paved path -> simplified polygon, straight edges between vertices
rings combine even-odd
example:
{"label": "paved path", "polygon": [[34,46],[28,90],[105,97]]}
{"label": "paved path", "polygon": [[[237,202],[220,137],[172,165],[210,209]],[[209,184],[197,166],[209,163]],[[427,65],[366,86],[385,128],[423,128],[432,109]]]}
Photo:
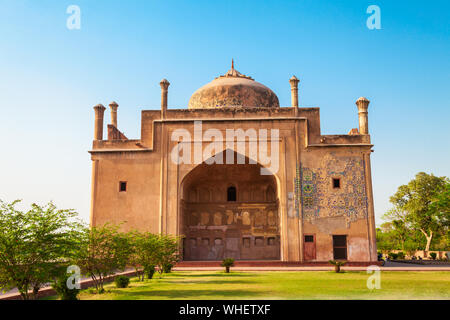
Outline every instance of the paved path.
{"label": "paved path", "polygon": [[406,263],[391,261],[387,260],[389,261],[386,261],[384,266],[387,267],[402,267],[400,268],[409,267],[414,267],[433,268],[449,268],[450,266],[450,264],[439,264],[435,265],[427,264],[420,265],[422,264]]}
{"label": "paved path", "polygon": [[[0,299],[3,297],[9,296],[13,296],[19,294],[19,292],[17,288],[15,288],[7,292],[3,293],[0,292]],[[82,282],[84,281],[88,281],[92,278],[88,277],[81,277],[80,281]],[[133,269],[127,269],[122,273],[127,273],[132,272],[135,270]],[[47,284],[41,288],[41,290],[45,288],[50,288],[50,284]]]}
{"label": "paved path", "polygon": [[[386,261],[385,265],[380,267],[381,271],[450,271],[450,265],[422,265],[406,263],[401,263],[389,261]],[[245,267],[238,266],[231,268],[236,271],[330,271],[334,270],[334,266],[305,266],[285,267],[287,266],[279,267],[275,266],[269,267]],[[175,267],[173,271],[216,271],[223,270],[223,267]],[[366,271],[368,267],[360,266],[343,266],[341,270],[354,271]]]}
{"label": "paved path", "polygon": [[[330,271],[334,270],[334,267],[232,267],[232,270],[237,271]],[[380,271],[450,271],[450,266],[442,267],[431,267],[426,266],[424,267],[415,265],[414,267],[407,266],[401,267],[396,266],[394,267],[380,267]],[[173,271],[216,271],[223,270],[223,267],[176,267]],[[342,270],[353,271],[366,271],[368,267],[341,267]]]}

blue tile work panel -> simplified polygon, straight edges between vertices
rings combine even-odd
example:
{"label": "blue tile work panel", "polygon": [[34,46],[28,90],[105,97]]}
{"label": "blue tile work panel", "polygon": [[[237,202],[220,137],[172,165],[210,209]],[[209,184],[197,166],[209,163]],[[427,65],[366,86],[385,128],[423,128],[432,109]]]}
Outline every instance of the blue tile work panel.
{"label": "blue tile work panel", "polygon": [[[361,219],[366,219],[368,210],[367,205],[366,182],[365,180],[364,161],[361,157],[339,157],[331,154],[324,157],[317,167],[311,168],[301,166],[300,173],[301,187],[300,189],[301,195],[302,217],[307,221],[313,223],[315,219],[331,217],[344,217],[348,229],[351,222]],[[338,189],[333,188],[332,179],[338,177],[341,181],[341,187]]]}
{"label": "blue tile work panel", "polygon": [[295,209],[295,216],[298,217],[299,217],[301,198],[301,179],[300,168],[298,165],[296,168],[296,176],[294,180],[294,189],[295,203],[294,201]]}

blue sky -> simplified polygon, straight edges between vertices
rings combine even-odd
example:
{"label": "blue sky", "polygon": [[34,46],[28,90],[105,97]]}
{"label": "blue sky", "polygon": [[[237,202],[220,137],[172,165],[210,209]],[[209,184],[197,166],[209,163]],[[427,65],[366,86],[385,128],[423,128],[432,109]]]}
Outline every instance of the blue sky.
{"label": "blue sky", "polygon": [[[235,59],[236,69],[266,85],[276,92],[282,106],[290,106],[290,89],[288,80],[294,73],[300,80],[300,106],[321,107],[321,131],[326,134],[344,134],[358,125],[355,101],[360,95],[369,98],[369,128],[375,148],[371,158],[377,223],[389,206],[388,198],[399,185],[406,183],[419,171],[450,176],[450,23],[450,2],[445,1],[277,1],[207,1],[0,0],[0,135],[3,139],[0,161],[0,200],[24,199],[24,203],[53,201],[60,207],[77,209],[85,220],[89,217],[91,163],[88,152],[93,138],[93,106],[98,103],[106,105],[113,100],[119,103],[119,127],[130,138],[140,138],[140,109],[159,109],[160,99],[159,81],[165,77],[172,83],[169,92],[169,108],[185,108],[192,93],[198,88],[229,69],[231,58]],[[78,5],[81,10],[81,30],[69,30],[66,26],[68,5]],[[368,5],[379,5],[381,12],[381,30],[369,30],[366,25]]]}

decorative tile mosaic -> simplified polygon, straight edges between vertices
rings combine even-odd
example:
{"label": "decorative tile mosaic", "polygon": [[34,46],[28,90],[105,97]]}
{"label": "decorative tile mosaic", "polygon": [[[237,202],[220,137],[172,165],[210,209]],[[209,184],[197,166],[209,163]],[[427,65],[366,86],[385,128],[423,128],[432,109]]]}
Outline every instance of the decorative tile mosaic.
{"label": "decorative tile mosaic", "polygon": [[[301,167],[300,173],[301,185],[300,191],[301,195],[302,215],[305,220],[313,223],[315,219],[330,217],[345,217],[347,228],[349,228],[351,222],[366,218],[368,210],[367,205],[366,182],[364,168],[364,160],[360,157],[338,157],[331,154],[324,157],[318,167],[314,168]],[[332,179],[338,177],[341,181],[341,186],[339,189],[333,188]]]}
{"label": "decorative tile mosaic", "polygon": [[295,203],[294,201],[295,207],[295,213],[296,217],[299,217],[300,213],[301,193],[301,178],[300,169],[298,165],[296,168],[296,177],[294,180],[294,187]]}

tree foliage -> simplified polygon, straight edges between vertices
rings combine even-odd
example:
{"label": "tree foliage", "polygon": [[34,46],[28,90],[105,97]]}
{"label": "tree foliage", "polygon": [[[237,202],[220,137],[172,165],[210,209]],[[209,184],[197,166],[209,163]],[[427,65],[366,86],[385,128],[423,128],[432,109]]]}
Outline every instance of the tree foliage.
{"label": "tree foliage", "polygon": [[105,278],[119,271],[123,271],[128,263],[132,252],[128,235],[124,233],[118,232],[119,226],[115,226],[108,224],[100,227],[93,227],[90,229],[85,229],[81,239],[81,244],[76,256],[76,263],[81,269],[83,273],[91,277],[98,293],[104,292],[104,284]]}
{"label": "tree foliage", "polygon": [[397,249],[405,250],[412,253],[414,247],[418,248],[422,248],[429,252],[432,245],[432,239],[438,240],[435,247],[446,249],[449,245],[447,241],[448,237],[450,210],[450,186],[449,179],[445,177],[437,177],[432,174],[427,174],[421,171],[408,184],[400,186],[395,194],[390,198],[393,208],[387,212],[383,218],[389,221],[389,226],[390,230],[386,230],[387,225],[377,231],[377,238],[381,242],[377,245],[381,248],[387,247],[389,242]]}
{"label": "tree foliage", "polygon": [[18,201],[7,203],[0,201],[0,291],[6,291],[17,288],[23,299],[35,299],[41,287],[53,283],[60,292],[68,292],[64,286],[64,281],[67,277],[67,266],[76,265],[81,269],[82,273],[91,277],[98,292],[103,292],[105,279],[109,276],[123,270],[128,266],[134,266],[142,281],[146,273],[150,278],[156,267],[160,273],[171,271],[172,267],[179,259],[180,238],[169,235],[157,235],[146,232],[142,233],[137,231],[126,233],[119,231],[120,226],[107,224],[103,226],[89,228],[76,219],[77,213],[73,210],[58,210],[52,202],[42,207],[34,203],[27,212],[17,210]]}
{"label": "tree foliage", "polygon": [[156,256],[158,269],[159,273],[163,273],[164,272],[169,273],[173,267],[180,258],[179,250],[180,246],[180,242],[181,238],[176,236],[168,235],[158,235],[158,248],[156,252]]}
{"label": "tree foliage", "polygon": [[73,210],[58,210],[52,202],[42,206],[33,203],[30,210],[24,212],[16,208],[21,201],[17,200],[10,203],[6,203],[0,200],[0,287],[4,292],[16,287],[24,300],[37,298],[39,289],[64,273],[79,245],[80,236],[83,225],[74,219],[78,214]]}
{"label": "tree foliage", "polygon": [[158,263],[158,257],[157,253],[160,247],[159,241],[159,237],[151,233],[142,233],[135,231],[129,234],[132,247],[132,252],[130,256],[130,265],[134,267],[138,276],[139,280],[143,281],[147,273],[149,278],[153,274]]}

